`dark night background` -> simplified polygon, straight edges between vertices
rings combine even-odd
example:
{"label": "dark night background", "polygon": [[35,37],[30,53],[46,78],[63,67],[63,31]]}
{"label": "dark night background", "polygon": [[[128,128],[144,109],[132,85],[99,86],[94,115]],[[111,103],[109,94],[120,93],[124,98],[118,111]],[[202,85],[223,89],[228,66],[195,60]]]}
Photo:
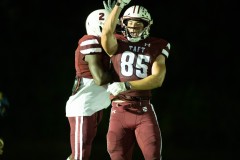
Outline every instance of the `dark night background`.
{"label": "dark night background", "polygon": [[[181,1],[177,0],[160,1],[152,0],[132,0],[131,4],[140,4],[145,6],[150,12],[154,22],[151,28],[151,36],[164,38],[171,43],[171,54],[167,62],[167,74],[163,87],[153,90],[153,102],[162,132],[163,142],[163,160],[231,160],[239,154],[239,124],[237,119],[239,114],[239,87],[238,82],[239,70],[237,53],[234,47],[238,45],[234,38],[238,29],[237,24],[237,5],[230,1],[224,0],[201,0],[195,1],[185,0]],[[65,104],[70,94],[75,73],[74,66],[74,53],[78,40],[85,32],[85,20],[88,14],[95,9],[102,8],[102,0],[90,0],[86,1],[80,0],[63,1],[25,0],[0,0],[0,50],[0,90],[6,94],[10,102],[10,108],[6,117],[1,122],[0,133],[5,142],[4,153],[0,160],[7,160],[23,159],[32,160],[65,160],[70,153],[68,120],[65,116]],[[93,146],[92,159],[109,159],[106,150],[105,137],[107,129],[109,114],[107,109]],[[140,160],[141,154],[137,148],[133,159]]]}

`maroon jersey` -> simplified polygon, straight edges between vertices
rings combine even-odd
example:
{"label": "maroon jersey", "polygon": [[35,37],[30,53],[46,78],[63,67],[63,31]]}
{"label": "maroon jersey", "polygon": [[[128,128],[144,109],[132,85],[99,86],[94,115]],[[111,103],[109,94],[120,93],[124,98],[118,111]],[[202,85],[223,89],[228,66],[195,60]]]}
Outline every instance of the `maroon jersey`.
{"label": "maroon jersey", "polygon": [[106,71],[109,69],[109,65],[110,59],[108,55],[106,54],[102,48],[100,41],[100,37],[95,36],[91,35],[85,35],[79,40],[77,49],[75,51],[75,63],[76,75],[79,77],[89,78],[93,78],[90,71],[88,64],[89,63],[85,61],[85,55],[90,55],[97,54],[101,55],[100,58],[103,64],[103,68],[105,72]]}
{"label": "maroon jersey", "polygon": [[[126,81],[132,81],[142,79],[150,75],[151,75],[151,71],[153,63],[160,54],[162,54],[167,57],[168,57],[169,51],[170,46],[168,42],[162,39],[150,37],[145,39],[138,42],[131,42],[118,39],[118,49],[116,53],[111,58],[115,72],[118,76],[119,79],[115,79],[115,81],[125,82]],[[149,90],[128,90],[130,91],[123,92],[120,94],[131,96],[151,96],[151,91]]]}

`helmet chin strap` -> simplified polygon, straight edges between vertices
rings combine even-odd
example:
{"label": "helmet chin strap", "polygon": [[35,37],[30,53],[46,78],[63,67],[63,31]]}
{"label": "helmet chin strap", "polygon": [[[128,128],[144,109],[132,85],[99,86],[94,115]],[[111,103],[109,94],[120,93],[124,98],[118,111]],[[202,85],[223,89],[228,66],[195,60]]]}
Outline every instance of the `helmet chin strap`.
{"label": "helmet chin strap", "polygon": [[125,30],[127,39],[131,42],[137,42],[143,39],[144,39],[143,33],[145,32],[146,28],[143,29],[141,33],[139,33],[138,37],[132,37],[127,28],[126,26]]}
{"label": "helmet chin strap", "polygon": [[141,40],[141,37],[131,38],[132,37],[127,37],[127,39],[131,42],[137,42]]}

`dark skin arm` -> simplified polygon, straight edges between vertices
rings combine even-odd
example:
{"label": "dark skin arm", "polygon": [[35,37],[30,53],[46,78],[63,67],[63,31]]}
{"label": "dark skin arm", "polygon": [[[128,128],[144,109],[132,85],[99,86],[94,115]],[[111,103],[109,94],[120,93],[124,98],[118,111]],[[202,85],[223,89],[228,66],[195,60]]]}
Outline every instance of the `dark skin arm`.
{"label": "dark skin arm", "polygon": [[111,82],[111,77],[109,73],[103,70],[103,67],[102,62],[99,57],[100,56],[96,54],[94,55],[86,55],[85,57],[85,61],[89,63],[88,64],[89,68],[94,80],[97,85],[103,85],[108,83]]}

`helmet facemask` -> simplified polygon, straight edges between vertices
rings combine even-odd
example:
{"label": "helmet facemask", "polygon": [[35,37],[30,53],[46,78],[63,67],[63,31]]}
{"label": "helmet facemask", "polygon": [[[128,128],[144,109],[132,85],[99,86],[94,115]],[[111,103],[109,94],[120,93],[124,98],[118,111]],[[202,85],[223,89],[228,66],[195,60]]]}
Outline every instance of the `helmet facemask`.
{"label": "helmet facemask", "polygon": [[[142,29],[139,27],[129,27],[127,23],[128,23],[129,20],[132,20],[130,19],[125,19],[123,22],[123,26],[122,26],[124,30],[124,32],[123,30],[125,36],[126,36],[129,41],[133,42],[137,42],[146,38],[149,36],[150,24],[146,21],[140,19],[131,19],[133,20],[139,21],[143,23],[143,27]],[[132,29],[132,33],[131,31]],[[134,31],[135,29],[135,33]],[[140,30],[142,31],[139,31]]]}

